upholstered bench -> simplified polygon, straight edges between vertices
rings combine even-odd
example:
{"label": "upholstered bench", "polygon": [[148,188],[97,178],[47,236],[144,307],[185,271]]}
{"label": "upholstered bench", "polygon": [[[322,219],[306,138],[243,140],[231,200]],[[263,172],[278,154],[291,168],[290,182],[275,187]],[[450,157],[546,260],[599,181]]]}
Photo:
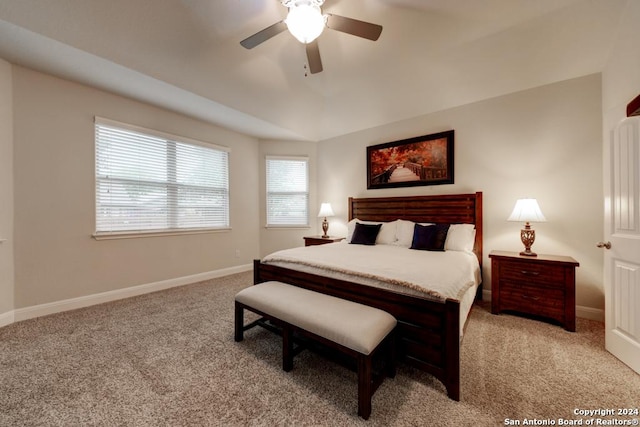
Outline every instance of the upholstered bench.
{"label": "upholstered bench", "polygon": [[260,323],[256,321],[244,326],[244,308],[263,317],[281,329],[283,338],[283,370],[290,371],[293,366],[293,358],[299,349],[294,349],[294,335],[307,338],[339,351],[357,360],[358,384],[358,415],[367,420],[371,412],[371,397],[383,380],[385,375],[373,375],[373,359],[379,355],[384,361],[384,374],[390,377],[395,376],[393,332],[397,322],[393,316],[379,309],[275,281],[269,281],[241,290],[235,297],[235,341],[242,341],[244,331]]}

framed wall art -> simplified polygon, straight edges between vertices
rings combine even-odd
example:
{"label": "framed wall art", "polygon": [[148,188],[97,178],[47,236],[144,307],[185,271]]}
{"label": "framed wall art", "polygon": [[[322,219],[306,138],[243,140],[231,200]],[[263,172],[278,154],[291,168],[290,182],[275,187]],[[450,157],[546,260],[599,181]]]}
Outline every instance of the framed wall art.
{"label": "framed wall art", "polygon": [[443,132],[375,145],[367,147],[367,188],[372,189],[432,185],[454,184],[454,130]]}

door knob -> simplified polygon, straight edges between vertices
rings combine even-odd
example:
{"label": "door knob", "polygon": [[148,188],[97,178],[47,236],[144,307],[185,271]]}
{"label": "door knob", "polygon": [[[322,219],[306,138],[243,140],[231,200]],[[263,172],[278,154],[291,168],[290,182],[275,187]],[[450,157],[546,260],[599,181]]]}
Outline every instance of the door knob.
{"label": "door knob", "polygon": [[597,247],[600,248],[611,249],[611,242],[607,241],[608,242],[599,242],[597,243]]}

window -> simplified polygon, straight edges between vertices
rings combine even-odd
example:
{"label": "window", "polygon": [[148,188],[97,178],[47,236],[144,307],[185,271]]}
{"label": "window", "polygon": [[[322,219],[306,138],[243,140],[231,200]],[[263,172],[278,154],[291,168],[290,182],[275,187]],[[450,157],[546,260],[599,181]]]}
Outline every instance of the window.
{"label": "window", "polygon": [[309,226],[308,202],[309,198],[308,171],[308,159],[297,157],[277,157],[267,156],[266,160],[267,202],[267,226]]}
{"label": "window", "polygon": [[96,118],[95,128],[96,160],[96,237],[108,235],[168,232],[180,232],[229,228],[228,149],[129,125]]}

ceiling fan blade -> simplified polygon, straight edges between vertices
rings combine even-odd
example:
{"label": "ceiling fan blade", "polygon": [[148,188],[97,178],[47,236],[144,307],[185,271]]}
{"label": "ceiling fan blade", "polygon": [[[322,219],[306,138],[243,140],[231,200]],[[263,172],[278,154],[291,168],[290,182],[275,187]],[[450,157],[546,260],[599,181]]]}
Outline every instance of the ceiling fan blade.
{"label": "ceiling fan blade", "polygon": [[327,27],[335,30],[374,41],[378,39],[382,31],[382,26],[354,19],[332,14],[327,14]]}
{"label": "ceiling fan blade", "polygon": [[315,74],[323,71],[323,68],[321,59],[317,40],[316,40],[306,45],[306,49],[307,57],[311,74]]}
{"label": "ceiling fan blade", "polygon": [[287,29],[287,27],[283,20],[279,22],[268,27],[241,41],[240,44],[247,49],[251,49],[273,37],[279,34]]}

